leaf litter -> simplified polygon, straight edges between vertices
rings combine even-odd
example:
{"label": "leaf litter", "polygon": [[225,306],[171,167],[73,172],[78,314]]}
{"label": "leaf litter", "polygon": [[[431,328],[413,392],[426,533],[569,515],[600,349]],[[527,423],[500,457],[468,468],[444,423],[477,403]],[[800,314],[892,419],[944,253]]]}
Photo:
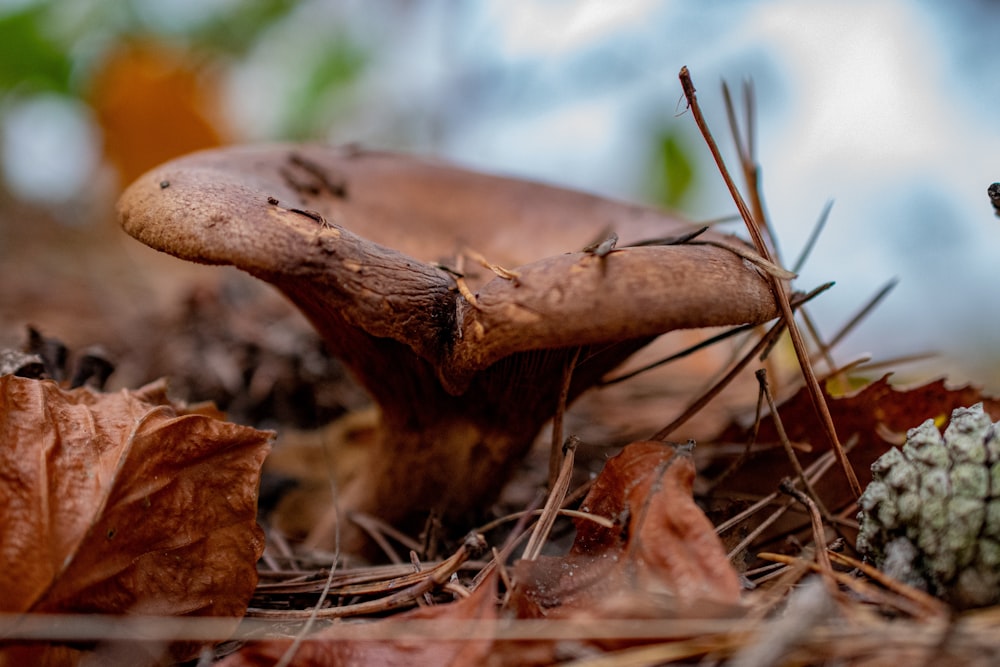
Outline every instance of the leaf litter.
{"label": "leaf litter", "polygon": [[[2,611],[9,613],[73,613],[241,616],[257,582],[256,563],[263,549],[263,533],[256,523],[257,489],[261,465],[270,447],[271,434],[223,421],[209,405],[190,409],[170,403],[161,382],[133,391],[103,393],[84,388],[65,390],[53,381],[6,376],[0,377],[0,473],[5,481],[0,490],[0,544]],[[191,646],[174,646],[174,657],[188,656]]]}

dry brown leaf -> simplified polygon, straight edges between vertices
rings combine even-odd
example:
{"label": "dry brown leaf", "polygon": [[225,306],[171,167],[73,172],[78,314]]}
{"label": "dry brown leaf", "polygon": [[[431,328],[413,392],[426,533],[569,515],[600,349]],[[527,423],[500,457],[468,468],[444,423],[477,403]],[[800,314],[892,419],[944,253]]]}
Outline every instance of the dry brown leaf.
{"label": "dry brown leaf", "polygon": [[272,434],[218,420],[218,412],[204,406],[192,413],[167,403],[162,383],[131,392],[99,393],[83,388],[66,392],[53,382],[0,376],[0,469],[0,564],[0,610],[11,612],[242,616],[257,581],[256,562],[263,549],[263,535],[256,523],[256,504],[260,470]]}
{"label": "dry brown leaf", "polygon": [[39,644],[6,645],[0,651],[0,667],[20,667],[28,664],[34,667],[72,667],[81,664],[84,653],[79,649],[68,646],[56,646]]}
{"label": "dry brown leaf", "polygon": [[[943,379],[907,389],[892,387],[887,375],[855,392],[840,396],[825,395],[840,440],[845,443],[857,440],[848,457],[863,488],[871,481],[870,465],[894,444],[902,445],[907,430],[918,426],[927,419],[933,419],[943,428],[954,409],[983,402],[985,411],[995,419],[1000,419],[1000,400],[985,396],[979,388],[972,386],[948,388]],[[775,491],[783,477],[793,477],[795,473],[783,449],[779,447],[761,451],[754,455],[717,490],[722,493],[764,495]],[[802,466],[807,466],[826,451],[826,440],[807,392],[803,389],[777,407],[790,441],[811,445],[812,451],[797,454]],[[855,502],[846,480],[837,470],[830,470],[813,488],[832,512]],[[778,443],[774,421],[768,417],[761,421],[757,443]],[[750,436],[744,427],[731,426],[717,439],[722,442],[746,442]],[[788,530],[788,524],[781,524],[780,530]],[[800,523],[801,517],[789,517]]]}
{"label": "dry brown leaf", "polygon": [[616,527],[610,530],[590,521],[577,520],[577,540],[566,558],[544,557],[534,561],[521,561],[515,568],[516,587],[510,601],[521,616],[536,617],[572,615],[581,612],[600,615],[604,608],[616,615],[622,612],[617,602],[628,596],[632,605],[644,597],[671,598],[679,607],[696,604],[733,605],[739,601],[740,585],[711,523],[695,503],[691,491],[696,470],[688,452],[662,442],[634,442],[608,462],[582,504],[580,509],[616,520]]}

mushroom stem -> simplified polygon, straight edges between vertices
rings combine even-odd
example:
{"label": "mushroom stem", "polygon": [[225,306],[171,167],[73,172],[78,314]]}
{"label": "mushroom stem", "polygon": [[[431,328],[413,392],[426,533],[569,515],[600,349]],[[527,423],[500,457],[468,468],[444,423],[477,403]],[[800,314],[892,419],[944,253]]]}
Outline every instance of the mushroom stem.
{"label": "mushroom stem", "polygon": [[[394,341],[380,339],[373,346],[354,348],[352,370],[382,408],[379,429],[367,466],[342,490],[341,505],[355,511],[374,514],[404,529],[419,530],[430,512],[460,523],[471,522],[494,498],[533,442],[537,433],[555,412],[561,390],[562,370],[576,349],[561,349],[520,353],[504,359],[474,379],[464,394],[454,395],[445,390],[431,366]],[[623,342],[597,350],[585,347],[567,397],[569,403],[649,340]],[[313,530],[306,545],[326,549],[333,544],[336,516],[332,512]],[[352,524],[340,523],[341,543],[348,551],[361,549],[364,537]]]}

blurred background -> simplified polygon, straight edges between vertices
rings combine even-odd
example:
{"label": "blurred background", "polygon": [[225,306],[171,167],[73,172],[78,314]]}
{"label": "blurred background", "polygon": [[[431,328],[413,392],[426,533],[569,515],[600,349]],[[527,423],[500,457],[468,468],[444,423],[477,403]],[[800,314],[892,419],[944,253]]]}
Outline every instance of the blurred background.
{"label": "blurred background", "polygon": [[222,144],[276,140],[352,142],[443,157],[477,168],[533,178],[677,210],[694,219],[718,218],[736,211],[681,98],[677,72],[688,65],[715,136],[737,169],[719,84],[727,80],[738,97],[744,82],[752,82],[756,98],[756,142],[766,203],[786,264],[794,262],[827,201],[835,201],[828,223],[796,285],[805,290],[832,279],[838,284],[812,307],[813,316],[828,335],[838,329],[884,284],[898,277],[897,289],[835,351],[841,362],[869,352],[878,360],[931,350],[941,353],[933,362],[898,368],[902,378],[924,379],[942,374],[1000,391],[1000,226],[986,196],[987,186],[1000,178],[1000,40],[996,39],[1000,2],[746,0],[728,3],[582,0],[383,1],[339,0],[0,0],[0,343],[17,342],[27,321],[78,344],[115,343],[108,336],[174,296],[144,273],[156,260],[117,229],[113,205],[119,191],[148,168],[184,152]]}

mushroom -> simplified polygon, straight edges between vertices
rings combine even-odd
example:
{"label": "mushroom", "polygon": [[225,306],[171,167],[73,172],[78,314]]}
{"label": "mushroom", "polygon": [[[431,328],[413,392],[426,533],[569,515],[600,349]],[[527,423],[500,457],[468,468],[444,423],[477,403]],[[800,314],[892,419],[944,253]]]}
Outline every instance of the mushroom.
{"label": "mushroom", "polygon": [[[119,216],[125,231],[151,247],[194,262],[233,265],[273,285],[299,307],[381,408],[380,433],[363,476],[339,493],[341,510],[370,512],[398,525],[412,527],[432,510],[457,518],[491,501],[544,424],[555,414],[567,366],[576,358],[568,397],[570,401],[659,335],[675,329],[764,322],[776,316],[775,298],[757,266],[731,250],[738,242],[711,231],[697,238],[726,246],[698,243],[629,245],[651,239],[692,233],[692,226],[657,211],[537,183],[483,174],[407,155],[310,144],[273,144],[202,151],[167,163],[138,178],[119,199]],[[328,522],[312,536],[312,546],[332,545],[332,523]],[[342,521],[344,544],[355,547],[361,537]],[[596,238],[590,250],[572,252]]]}

